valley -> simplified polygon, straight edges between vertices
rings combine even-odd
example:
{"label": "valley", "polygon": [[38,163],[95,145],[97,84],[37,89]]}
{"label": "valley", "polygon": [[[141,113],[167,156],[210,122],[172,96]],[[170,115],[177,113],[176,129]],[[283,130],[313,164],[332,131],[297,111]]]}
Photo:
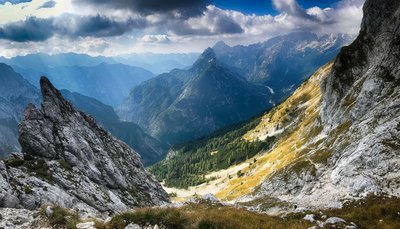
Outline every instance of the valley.
{"label": "valley", "polygon": [[15,1],[0,2],[0,67],[0,229],[252,229],[299,228],[390,229],[400,228],[400,34],[400,2],[396,0],[335,0],[331,2],[270,0],[268,6],[255,3],[257,10],[240,1],[228,3],[221,1],[166,2],[118,1]]}

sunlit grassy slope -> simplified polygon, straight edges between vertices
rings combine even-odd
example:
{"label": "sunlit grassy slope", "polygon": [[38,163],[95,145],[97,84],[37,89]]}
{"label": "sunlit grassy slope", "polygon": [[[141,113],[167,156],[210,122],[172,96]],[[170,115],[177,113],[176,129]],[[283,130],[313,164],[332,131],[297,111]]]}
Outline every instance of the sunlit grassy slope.
{"label": "sunlit grassy slope", "polygon": [[261,182],[274,174],[284,169],[289,169],[300,172],[304,168],[313,169],[316,163],[324,163],[330,155],[329,150],[315,150],[319,143],[322,142],[318,140],[323,138],[319,115],[321,106],[321,99],[320,82],[330,71],[332,64],[331,62],[321,68],[306,82],[297,89],[294,94],[281,104],[263,116],[262,120],[256,127],[245,134],[243,138],[249,141],[263,140],[270,136],[278,136],[279,140],[271,151],[267,152],[260,156],[256,156],[258,160],[240,171],[245,175],[237,176],[230,180],[225,187],[217,192],[216,196],[221,199],[226,200],[232,200],[238,197],[251,193]]}

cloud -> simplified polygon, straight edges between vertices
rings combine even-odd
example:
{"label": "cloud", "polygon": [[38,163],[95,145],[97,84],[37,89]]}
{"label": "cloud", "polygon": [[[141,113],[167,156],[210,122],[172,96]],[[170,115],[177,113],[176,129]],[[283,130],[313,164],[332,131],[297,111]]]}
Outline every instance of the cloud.
{"label": "cloud", "polygon": [[120,20],[120,21],[103,16],[99,15],[93,16],[79,16],[65,15],[60,21],[59,17],[56,21],[56,29],[60,35],[61,34],[72,37],[101,37],[118,36],[130,31],[134,29],[141,29],[145,28],[147,23],[144,19],[135,19],[129,18],[125,20]]}
{"label": "cloud", "polygon": [[205,8],[210,2],[209,0],[149,0],[89,0],[73,0],[74,4],[79,4],[88,5],[94,7],[99,7],[117,9],[129,9],[133,11],[141,14],[148,15],[156,13],[172,13],[176,16],[186,18],[198,15],[202,13]]}
{"label": "cloud", "polygon": [[10,3],[14,5],[18,4],[23,3],[31,2],[33,0],[0,0],[0,4],[3,5],[7,3]]}
{"label": "cloud", "polygon": [[122,21],[118,21],[101,15],[91,16],[83,16],[64,14],[63,16],[47,18],[46,19],[35,17],[29,17],[21,21],[10,23],[0,28],[0,39],[2,39],[19,42],[36,41],[44,41],[55,35],[60,35],[72,38],[77,37],[103,37],[118,36],[134,29],[143,29],[146,25],[146,21],[141,19],[136,20],[131,18]]}
{"label": "cloud", "polygon": [[[125,0],[108,1],[104,0],[72,0],[84,4],[91,9],[79,8],[60,14],[46,14],[47,11],[36,11],[44,14],[33,14],[19,21],[0,24],[0,43],[4,49],[1,53],[25,53],[25,49],[40,50],[48,49],[54,52],[83,50],[92,53],[98,54],[102,51],[108,55],[117,53],[139,50],[143,51],[164,52],[176,52],[201,51],[219,40],[223,40],[232,45],[247,45],[252,43],[261,42],[273,37],[299,31],[307,31],[319,34],[334,33],[340,33],[354,35],[358,33],[363,13],[361,8],[365,0],[342,0],[329,8],[323,9],[317,6],[305,9],[294,0],[273,0],[274,6],[278,11],[278,15],[263,15],[245,14],[238,11],[221,9],[213,5],[204,6],[205,1],[194,0],[197,12],[182,16],[182,12],[189,9],[182,1],[164,1],[159,5],[151,5],[162,0],[135,1]],[[57,1],[56,9],[62,7],[62,1]],[[35,5],[34,10],[45,0]],[[56,47],[50,47],[49,41]],[[171,2],[167,7],[164,2]],[[24,46],[24,41],[30,45]],[[68,41],[70,45],[63,45]],[[6,47],[13,47],[12,51]]]}
{"label": "cloud", "polygon": [[170,38],[167,35],[163,34],[159,34],[155,35],[146,35],[139,39],[141,42],[148,43],[165,43],[163,44],[169,43],[171,42]]}
{"label": "cloud", "polygon": [[43,19],[35,17],[29,17],[24,21],[16,22],[8,24],[0,28],[0,38],[3,39],[15,41],[19,42],[34,41],[41,41],[46,40],[52,36],[53,36],[54,32],[51,25],[52,20],[47,19]]}
{"label": "cloud", "polygon": [[168,29],[172,32],[177,35],[208,35],[235,34],[239,34],[245,32],[242,28],[235,20],[232,16],[230,11],[226,11],[218,8],[212,5],[208,5],[206,9],[202,16],[198,17],[191,18],[185,21],[176,21],[168,25]]}
{"label": "cloud", "polygon": [[273,4],[278,11],[288,14],[292,16],[308,19],[312,19],[312,16],[308,14],[307,13],[297,2],[296,0],[272,0]]}
{"label": "cloud", "polygon": [[48,1],[44,3],[40,6],[36,9],[51,8],[52,8],[56,6],[56,2],[52,0],[51,0],[49,1]]}

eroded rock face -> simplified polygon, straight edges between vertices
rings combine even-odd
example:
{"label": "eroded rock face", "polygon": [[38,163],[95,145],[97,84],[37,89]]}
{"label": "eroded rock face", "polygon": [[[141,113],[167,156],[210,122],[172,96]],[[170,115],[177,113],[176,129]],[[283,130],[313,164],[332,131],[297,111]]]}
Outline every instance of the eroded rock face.
{"label": "eroded rock face", "polygon": [[[386,194],[400,196],[400,48],[400,2],[393,0],[376,1],[366,0],[364,7],[364,16],[359,37],[350,46],[343,48],[336,59],[331,72],[322,82],[321,86],[322,96],[322,102],[320,106],[320,118],[323,130],[316,138],[305,139],[308,143],[304,155],[299,156],[299,161],[308,163],[302,165],[296,162],[265,180],[256,194],[257,197],[270,196],[301,206],[310,207],[340,207],[344,200],[364,197],[370,194]],[[327,158],[326,162],[319,162],[311,157],[319,154]]]}
{"label": "eroded rock face", "polygon": [[[64,207],[77,209],[84,213],[117,213],[138,206],[148,206],[157,205],[169,202],[168,196],[159,183],[149,174],[145,170],[140,160],[140,156],[125,144],[115,138],[95,123],[94,119],[77,110],[67,101],[63,98],[58,90],[54,88],[47,78],[42,77],[40,81],[43,101],[41,109],[37,109],[33,105],[29,105],[25,112],[25,117],[19,126],[20,140],[25,159],[22,163],[12,164],[7,168],[3,165],[0,181],[0,206],[16,205],[13,197],[18,197],[17,205],[29,209],[33,209],[47,203],[54,203]],[[6,187],[10,184],[16,184],[11,190]]]}

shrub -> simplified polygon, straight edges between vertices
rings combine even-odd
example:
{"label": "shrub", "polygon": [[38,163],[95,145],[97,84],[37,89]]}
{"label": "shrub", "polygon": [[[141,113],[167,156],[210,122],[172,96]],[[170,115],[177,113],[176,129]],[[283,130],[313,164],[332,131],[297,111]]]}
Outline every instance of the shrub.
{"label": "shrub", "polygon": [[12,159],[11,159],[4,161],[6,165],[6,166],[13,167],[18,167],[24,165],[24,162],[26,162],[22,159],[14,158]]}
{"label": "shrub", "polygon": [[24,188],[24,192],[27,194],[31,194],[33,192],[31,188],[29,186],[25,186]]}
{"label": "shrub", "polygon": [[75,212],[65,209],[59,206],[53,206],[52,208],[53,212],[54,213],[49,216],[46,215],[46,210],[47,206],[43,206],[40,211],[39,213],[44,217],[46,217],[53,228],[61,228],[72,229],[76,229],[76,224],[80,223],[79,219],[79,215]]}

